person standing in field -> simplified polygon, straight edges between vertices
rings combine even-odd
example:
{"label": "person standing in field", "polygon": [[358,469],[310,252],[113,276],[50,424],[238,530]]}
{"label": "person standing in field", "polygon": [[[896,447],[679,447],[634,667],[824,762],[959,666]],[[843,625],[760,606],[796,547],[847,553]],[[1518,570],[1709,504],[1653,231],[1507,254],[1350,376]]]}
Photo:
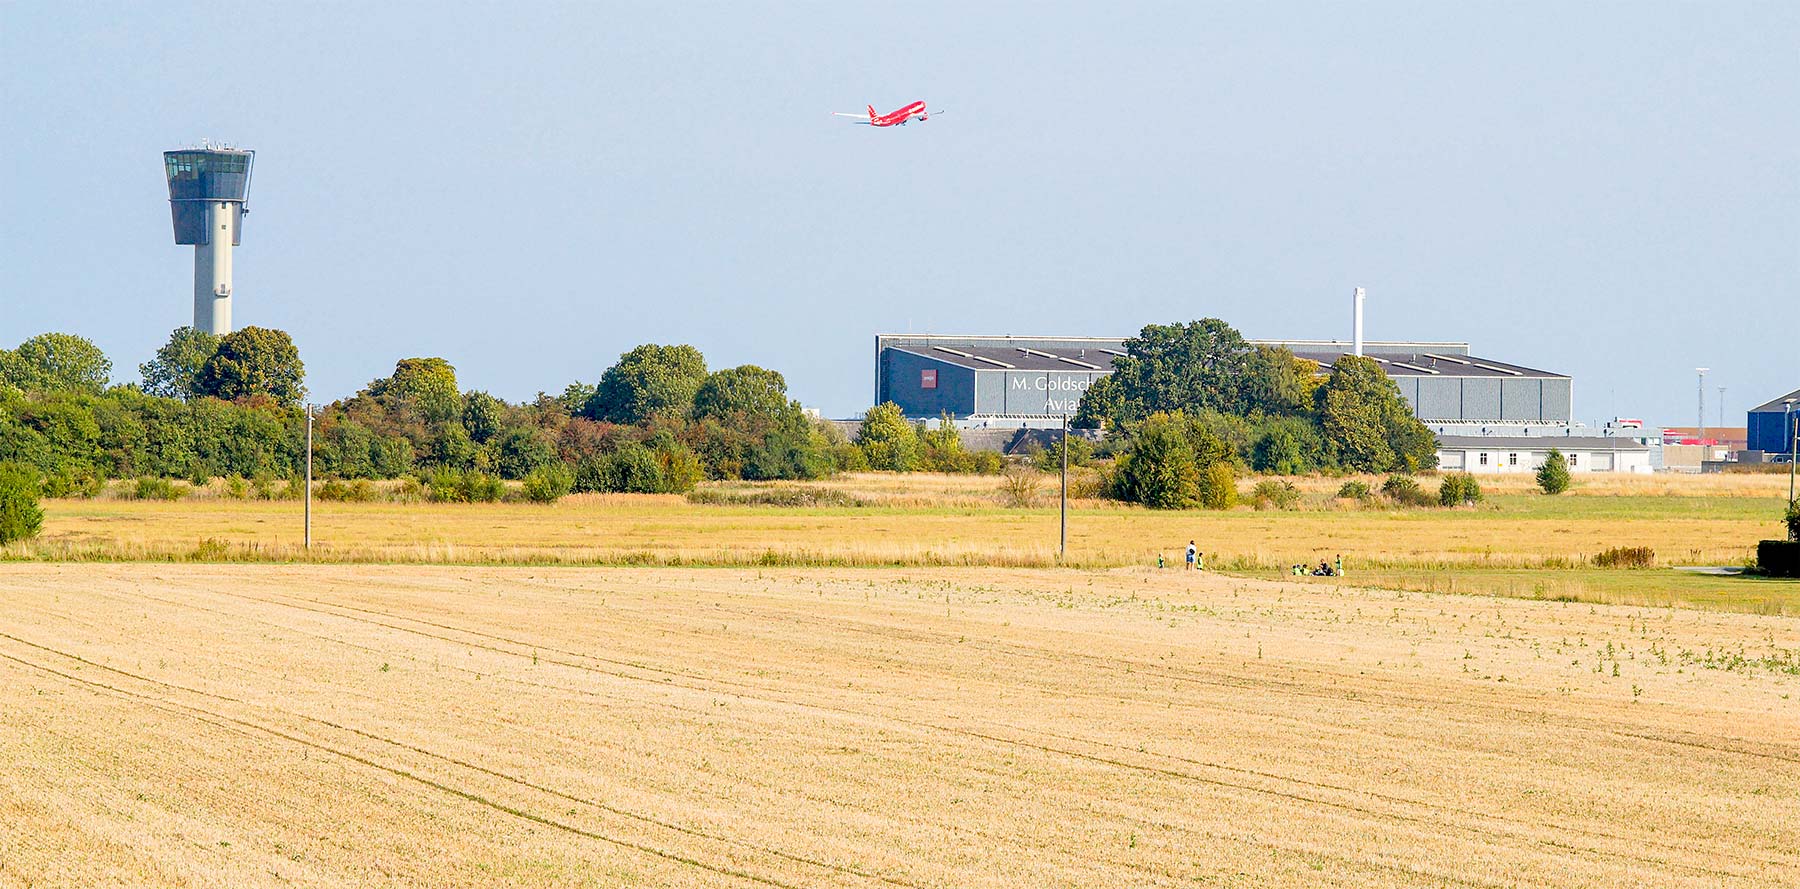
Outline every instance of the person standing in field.
{"label": "person standing in field", "polygon": [[1343,576],[1344,571],[1343,566],[1343,558],[1341,554],[1337,554],[1335,559],[1334,568],[1336,576]]}
{"label": "person standing in field", "polygon": [[1185,552],[1186,569],[1195,570],[1198,553],[1197,547],[1194,541],[1190,540]]}
{"label": "person standing in field", "polygon": [[1199,551],[1196,555],[1195,564],[1196,570],[1204,571],[1204,553]]}

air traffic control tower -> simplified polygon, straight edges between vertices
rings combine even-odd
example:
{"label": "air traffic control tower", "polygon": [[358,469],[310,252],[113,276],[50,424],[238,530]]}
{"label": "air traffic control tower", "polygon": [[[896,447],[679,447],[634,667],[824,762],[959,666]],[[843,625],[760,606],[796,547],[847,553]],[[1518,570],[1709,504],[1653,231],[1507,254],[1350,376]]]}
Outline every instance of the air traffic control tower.
{"label": "air traffic control tower", "polygon": [[232,331],[232,248],[241,243],[242,217],[247,212],[246,203],[254,156],[254,151],[208,147],[168,151],[164,153],[175,240],[178,245],[195,245],[194,328],[221,336]]}

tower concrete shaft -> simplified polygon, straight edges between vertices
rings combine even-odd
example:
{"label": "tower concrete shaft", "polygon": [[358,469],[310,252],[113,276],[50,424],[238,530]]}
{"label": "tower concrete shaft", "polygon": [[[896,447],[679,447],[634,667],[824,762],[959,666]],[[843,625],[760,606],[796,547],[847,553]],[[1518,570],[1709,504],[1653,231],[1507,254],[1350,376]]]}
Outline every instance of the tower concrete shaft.
{"label": "tower concrete shaft", "polygon": [[233,250],[240,243],[254,153],[247,150],[208,148],[164,152],[176,244],[195,246],[194,328],[220,335],[232,332]]}

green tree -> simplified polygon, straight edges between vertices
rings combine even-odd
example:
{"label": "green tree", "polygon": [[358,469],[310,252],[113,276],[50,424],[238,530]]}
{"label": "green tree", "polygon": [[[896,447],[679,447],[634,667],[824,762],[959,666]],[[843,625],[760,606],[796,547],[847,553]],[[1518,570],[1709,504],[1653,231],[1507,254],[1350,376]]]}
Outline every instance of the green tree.
{"label": "green tree", "polygon": [[708,376],[695,392],[693,413],[696,418],[725,418],[735,414],[772,418],[798,412],[798,406],[788,399],[785,379],[781,373],[751,365],[745,365],[714,372]]}
{"label": "green tree", "polygon": [[1236,483],[1236,476],[1232,463],[1221,460],[1210,464],[1201,472],[1199,484],[1199,503],[1206,508],[1220,510],[1229,509],[1236,505],[1238,498]]}
{"label": "green tree", "polygon": [[1450,507],[1469,505],[1480,502],[1484,497],[1478,483],[1472,474],[1465,472],[1446,474],[1440,483],[1439,498],[1440,505]]}
{"label": "green tree", "polygon": [[1252,465],[1259,472],[1283,475],[1294,475],[1306,471],[1306,464],[1299,436],[1291,429],[1277,426],[1259,438],[1254,447]]}
{"label": "green tree", "polygon": [[8,383],[22,390],[44,392],[71,392],[97,394],[106,387],[111,374],[111,362],[98,347],[85,338],[64,333],[44,333],[26,340],[11,352],[0,352],[0,382]]}
{"label": "green tree", "polygon": [[1243,414],[1251,405],[1244,386],[1252,374],[1253,350],[1235,329],[1217,318],[1207,318],[1187,324],[1149,325],[1125,343],[1126,355],[1114,360],[1114,371],[1105,387],[1090,387],[1082,400],[1095,399],[1096,405],[1077,411],[1085,426],[1101,419],[1116,427],[1134,423],[1155,412],[1216,410],[1229,414]]}
{"label": "green tree", "polygon": [[145,392],[152,395],[185,400],[199,394],[200,376],[205,364],[217,351],[220,339],[217,335],[188,326],[175,328],[168,340],[150,361],[139,366]]}
{"label": "green tree", "polygon": [[594,419],[641,425],[657,415],[687,416],[692,413],[696,392],[707,377],[704,357],[691,345],[665,345],[645,344],[637,347],[621,356],[620,360],[603,374],[594,394],[587,404],[586,413]]}
{"label": "green tree", "polygon": [[1552,448],[1536,474],[1537,483],[1546,494],[1553,495],[1562,493],[1570,486],[1571,478],[1565,457],[1558,449]]}
{"label": "green tree", "polygon": [[528,500],[538,503],[553,503],[572,491],[574,484],[574,474],[567,465],[560,463],[553,463],[535,469],[524,476],[522,490]]}
{"label": "green tree", "polygon": [[554,444],[548,440],[542,431],[531,427],[515,427],[508,430],[500,437],[497,452],[498,468],[502,477],[508,479],[522,479],[531,472],[557,460],[557,454]]}
{"label": "green tree", "polygon": [[374,380],[367,389],[372,397],[399,400],[412,404],[428,422],[436,423],[458,417],[463,409],[463,405],[454,367],[442,357],[400,359],[390,377]]}
{"label": "green tree", "polygon": [[1247,408],[1268,414],[1282,416],[1306,414],[1314,407],[1314,392],[1323,381],[1314,362],[1299,358],[1286,347],[1259,345],[1254,348],[1249,361],[1249,372],[1244,382],[1244,395]]}
{"label": "green tree", "polygon": [[1071,417],[1070,424],[1073,428],[1088,429],[1101,429],[1113,418],[1123,416],[1125,407],[1119,386],[1110,374],[1096,379],[1083,394],[1078,404],[1076,413]]}
{"label": "green tree", "polygon": [[43,515],[38,503],[38,473],[28,465],[0,462],[0,545],[37,536],[41,528]]}
{"label": "green tree", "polygon": [[1435,467],[1435,438],[1414,416],[1401,397],[1397,386],[1371,358],[1345,355],[1338,360],[1329,378],[1317,391],[1319,422],[1327,443],[1344,469],[1366,472],[1413,471]]}
{"label": "green tree", "polygon": [[1112,495],[1118,499],[1140,503],[1153,509],[1187,509],[1199,501],[1201,467],[1189,437],[1185,417],[1159,412],[1148,417],[1139,428],[1128,452],[1116,460],[1112,484]]}
{"label": "green tree", "polygon": [[485,444],[497,436],[504,426],[507,412],[505,402],[483,391],[472,391],[466,396],[462,416],[462,424],[470,439],[477,444]]}
{"label": "green tree", "polygon": [[304,366],[290,336],[285,331],[249,326],[221,337],[217,352],[204,364],[200,377],[200,393],[227,401],[256,396],[265,396],[284,405],[296,404],[304,395]]}
{"label": "green tree", "polygon": [[903,472],[916,470],[920,464],[922,445],[916,427],[905,417],[901,408],[893,402],[887,402],[870,409],[864,416],[857,437],[857,443],[863,451],[871,469]]}

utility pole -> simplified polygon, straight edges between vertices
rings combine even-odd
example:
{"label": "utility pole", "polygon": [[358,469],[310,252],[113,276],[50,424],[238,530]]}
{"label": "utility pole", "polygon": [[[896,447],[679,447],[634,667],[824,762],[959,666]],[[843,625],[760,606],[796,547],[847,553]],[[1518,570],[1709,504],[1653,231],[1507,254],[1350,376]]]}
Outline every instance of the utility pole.
{"label": "utility pole", "polygon": [[1696,369],[1698,374],[1698,409],[1696,433],[1696,441],[1701,447],[1701,460],[1703,464],[1706,458],[1704,408],[1705,375],[1710,369],[1702,367]]}
{"label": "utility pole", "polygon": [[1717,387],[1718,397],[1718,408],[1719,418],[1718,425],[1720,429],[1725,429],[1725,424],[1724,416],[1725,410],[1725,394],[1728,388],[1724,386]]}
{"label": "utility pole", "polygon": [[1784,430],[1790,435],[1790,483],[1789,502],[1790,508],[1795,500],[1795,463],[1796,457],[1800,457],[1800,425],[1796,425],[1793,413],[1797,398],[1789,398],[1784,400],[1786,408],[1784,415]]}
{"label": "utility pole", "polygon": [[306,423],[305,470],[304,513],[304,548],[310,551],[311,545],[311,492],[312,486],[313,430],[314,408],[311,404],[305,404]]}
{"label": "utility pole", "polygon": [[1061,455],[1061,484],[1059,561],[1066,560],[1067,541],[1068,465],[1069,439],[1069,417],[1065,414],[1062,418]]}

